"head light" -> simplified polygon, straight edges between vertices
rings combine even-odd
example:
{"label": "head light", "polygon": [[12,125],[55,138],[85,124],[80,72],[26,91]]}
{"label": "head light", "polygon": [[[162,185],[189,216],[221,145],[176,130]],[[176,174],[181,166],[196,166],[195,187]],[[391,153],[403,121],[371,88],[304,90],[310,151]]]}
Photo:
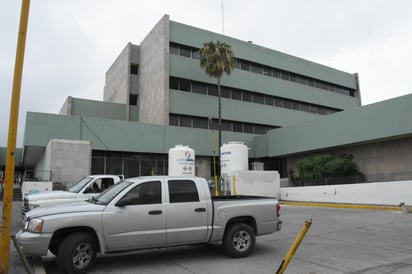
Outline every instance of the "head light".
{"label": "head light", "polygon": [[25,230],[30,232],[39,233],[42,231],[43,223],[44,221],[41,219],[39,219],[35,218],[37,219],[32,219],[27,221],[25,225]]}
{"label": "head light", "polygon": [[28,206],[29,208],[29,210],[31,210],[35,208],[40,207],[40,205],[38,203],[34,202],[29,202]]}

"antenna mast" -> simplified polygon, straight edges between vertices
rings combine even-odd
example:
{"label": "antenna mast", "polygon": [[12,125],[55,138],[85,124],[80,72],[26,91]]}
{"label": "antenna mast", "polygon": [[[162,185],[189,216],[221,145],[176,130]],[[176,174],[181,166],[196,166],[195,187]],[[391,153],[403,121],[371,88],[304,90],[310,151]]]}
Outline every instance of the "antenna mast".
{"label": "antenna mast", "polygon": [[224,4],[223,0],[221,0],[221,8],[222,24],[222,34],[225,34],[224,23]]}

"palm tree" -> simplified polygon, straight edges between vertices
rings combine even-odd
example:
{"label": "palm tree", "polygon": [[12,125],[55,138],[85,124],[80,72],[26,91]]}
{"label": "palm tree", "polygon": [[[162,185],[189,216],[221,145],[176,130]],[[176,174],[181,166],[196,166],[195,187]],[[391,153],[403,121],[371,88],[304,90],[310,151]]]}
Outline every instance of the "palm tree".
{"label": "palm tree", "polygon": [[[220,84],[223,73],[230,74],[234,67],[234,54],[232,49],[230,45],[223,42],[218,41],[211,41],[204,43],[203,48],[201,48],[199,52],[200,56],[200,65],[205,71],[208,75],[217,79],[218,95],[218,138],[219,152],[221,145],[221,89]],[[220,162],[220,156],[219,158],[219,164]],[[219,169],[219,175],[220,173],[220,167]]]}

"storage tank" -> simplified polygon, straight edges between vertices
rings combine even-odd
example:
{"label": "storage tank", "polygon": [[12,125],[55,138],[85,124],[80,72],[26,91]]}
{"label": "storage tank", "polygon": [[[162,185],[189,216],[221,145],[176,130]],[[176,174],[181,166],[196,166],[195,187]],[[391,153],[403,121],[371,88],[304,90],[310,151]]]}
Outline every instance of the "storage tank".
{"label": "storage tank", "polygon": [[168,174],[171,176],[195,176],[195,151],[188,146],[181,145],[177,145],[169,150],[168,167]]}
{"label": "storage tank", "polygon": [[222,145],[220,149],[221,163],[221,176],[229,176],[231,171],[238,170],[248,170],[248,147],[241,142],[229,142]]}

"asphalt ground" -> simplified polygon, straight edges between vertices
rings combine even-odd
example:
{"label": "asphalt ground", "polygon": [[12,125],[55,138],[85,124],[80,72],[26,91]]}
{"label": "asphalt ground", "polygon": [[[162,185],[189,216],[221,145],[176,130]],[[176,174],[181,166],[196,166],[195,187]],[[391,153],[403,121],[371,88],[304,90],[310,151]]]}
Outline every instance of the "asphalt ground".
{"label": "asphalt ground", "polygon": [[[156,273],[202,274],[209,273],[275,273],[306,220],[312,219],[312,224],[284,273],[354,273],[370,274],[381,273],[412,273],[412,214],[403,213],[399,210],[381,210],[292,205],[282,205],[282,214],[283,226],[281,231],[273,234],[258,237],[254,251],[249,257],[240,259],[233,259],[226,256],[219,245],[204,245],[142,251],[123,254],[99,256],[95,266],[89,273],[143,273],[147,274]],[[54,256],[50,255],[42,258],[44,268],[48,273],[55,274],[60,273],[57,267]],[[20,274],[24,268],[15,253],[11,252],[10,273]],[[13,208],[13,218],[17,212],[17,222],[21,219],[16,204]],[[18,226],[13,225],[13,230]]]}

